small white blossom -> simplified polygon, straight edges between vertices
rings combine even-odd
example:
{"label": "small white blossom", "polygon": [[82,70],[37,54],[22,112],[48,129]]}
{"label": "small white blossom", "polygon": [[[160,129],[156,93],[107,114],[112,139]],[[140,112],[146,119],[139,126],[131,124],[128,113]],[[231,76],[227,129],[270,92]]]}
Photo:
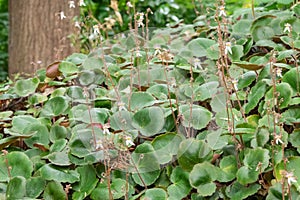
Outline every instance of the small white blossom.
{"label": "small white blossom", "polygon": [[237,91],[238,89],[238,80],[237,79],[233,79],[232,82],[233,85],[235,90]]}
{"label": "small white blossom", "polygon": [[225,45],[225,52],[226,56],[228,53],[231,54],[232,54],[231,46],[231,42],[226,42]]}
{"label": "small white blossom", "polygon": [[86,6],[85,2],[83,1],[85,0],[79,0],[79,6]]}
{"label": "small white blossom", "polygon": [[226,17],[225,6],[220,6],[219,9],[219,16],[223,16]]}
{"label": "small white blossom", "polygon": [[278,146],[279,142],[281,144],[283,144],[283,141],[281,140],[282,136],[280,135],[275,134],[277,135],[274,136],[275,142]]}
{"label": "small white blossom", "polygon": [[283,26],[285,26],[284,31],[285,32],[286,32],[290,33],[292,29],[292,28],[291,24],[287,23]]}
{"label": "small white blossom", "polygon": [[154,57],[155,56],[160,55],[162,53],[160,49],[160,47],[155,47]]}
{"label": "small white blossom", "polygon": [[69,1],[69,8],[75,8],[75,2],[73,1]]}
{"label": "small white blossom", "polygon": [[125,106],[125,103],[121,102],[118,102],[117,106],[119,107],[119,111],[123,111],[121,110],[126,111],[127,110]]}
{"label": "small white blossom", "polygon": [[96,150],[99,149],[103,149],[104,148],[102,144],[102,141],[101,140],[97,140],[96,144],[96,148],[95,146]]}
{"label": "small white blossom", "polygon": [[142,57],[142,55],[138,49],[136,52],[136,57]]}
{"label": "small white blossom", "polygon": [[276,68],[276,74],[278,77],[282,77],[282,69],[280,68]]}
{"label": "small white blossom", "polygon": [[80,22],[76,21],[75,22],[75,27],[79,29],[81,29]]}
{"label": "small white blossom", "polygon": [[142,27],[141,26],[143,27],[144,26],[143,22],[144,18],[144,13],[137,13],[138,19],[137,18],[137,23],[138,27]]}
{"label": "small white blossom", "polygon": [[99,25],[94,25],[93,27],[94,35],[100,35],[100,32]]}
{"label": "small white blossom", "polygon": [[125,136],[125,140],[126,146],[131,147],[129,146],[134,146],[135,144],[133,142],[131,137],[129,136]]}
{"label": "small white blossom", "polygon": [[293,185],[292,184],[292,183],[297,182],[296,178],[293,173],[294,172],[286,172],[285,177],[287,180],[289,186]]}
{"label": "small white blossom", "polygon": [[194,62],[193,60],[194,64],[195,69],[203,70],[200,59],[198,58],[194,58]]}
{"label": "small white blossom", "polygon": [[111,134],[109,130],[110,126],[110,125],[111,124],[108,123],[104,124],[102,128],[103,128],[103,134],[111,135],[109,134]]}
{"label": "small white blossom", "polygon": [[59,14],[61,20],[65,19],[66,17],[63,11],[62,10]]}
{"label": "small white blossom", "polygon": [[126,7],[133,8],[133,6],[129,0],[126,4],[128,6]]}

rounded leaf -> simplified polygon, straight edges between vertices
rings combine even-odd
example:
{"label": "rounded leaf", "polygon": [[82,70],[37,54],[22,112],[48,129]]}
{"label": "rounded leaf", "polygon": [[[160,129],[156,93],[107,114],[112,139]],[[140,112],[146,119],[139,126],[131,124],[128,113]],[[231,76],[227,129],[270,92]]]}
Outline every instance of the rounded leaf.
{"label": "rounded leaf", "polygon": [[159,199],[163,200],[167,199],[167,195],[166,191],[160,188],[154,188],[146,190],[145,194],[141,197],[141,200],[161,200]]}
{"label": "rounded leaf", "polygon": [[51,117],[60,115],[61,114],[66,111],[67,107],[68,109],[68,104],[67,100],[63,97],[59,96],[51,98],[49,101],[47,101],[41,112],[42,117],[43,116],[47,116]]}
{"label": "rounded leaf", "polygon": [[25,153],[17,151],[15,151],[7,154],[5,157],[3,154],[0,158],[0,181],[8,181],[10,178],[8,174],[8,170],[7,168],[6,161],[8,161],[8,165],[11,167],[10,174],[11,177],[21,176],[27,179],[27,178],[31,177],[31,175],[33,171],[33,163]]}
{"label": "rounded leaf", "polygon": [[39,79],[37,78],[31,78],[27,79],[21,80],[16,81],[15,87],[14,87],[16,94],[23,97],[28,95],[34,93],[39,84]]}
{"label": "rounded leaf", "polygon": [[206,143],[200,140],[194,139],[195,138],[190,138],[181,142],[179,146],[178,155],[178,159],[180,166],[184,169],[189,171],[192,170],[193,166],[198,163],[206,161],[209,161],[212,157],[212,151]]}
{"label": "rounded leaf", "polygon": [[147,136],[152,136],[159,133],[159,132],[164,126],[165,119],[164,118],[164,114],[161,108],[159,107],[148,107],[150,108],[145,108],[141,110],[140,110],[134,114],[133,119],[132,125],[140,131],[142,135]]}

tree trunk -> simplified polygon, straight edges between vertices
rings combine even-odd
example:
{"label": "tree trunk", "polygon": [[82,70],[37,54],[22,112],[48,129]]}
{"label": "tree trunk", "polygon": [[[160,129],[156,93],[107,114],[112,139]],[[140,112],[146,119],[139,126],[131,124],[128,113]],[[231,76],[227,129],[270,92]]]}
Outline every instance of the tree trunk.
{"label": "tree trunk", "polygon": [[[78,4],[75,4],[75,8],[70,8],[69,1],[65,0],[64,1],[58,0],[9,0],[9,20],[10,24],[9,43],[9,72],[10,76],[17,73],[33,74],[38,69],[47,66],[54,61],[62,59],[67,56],[76,51],[76,49],[71,46],[71,42],[68,37],[71,34],[76,32],[73,19],[74,16],[79,15],[79,8]],[[66,18],[61,19],[61,12],[64,12]]]}

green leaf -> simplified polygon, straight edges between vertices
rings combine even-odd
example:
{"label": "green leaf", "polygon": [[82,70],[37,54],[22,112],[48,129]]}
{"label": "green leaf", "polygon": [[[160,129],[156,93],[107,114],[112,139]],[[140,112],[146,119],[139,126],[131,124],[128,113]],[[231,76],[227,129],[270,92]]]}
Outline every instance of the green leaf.
{"label": "green leaf", "polygon": [[222,136],[222,129],[219,129],[215,131],[209,131],[209,132],[206,137],[206,139],[207,143],[211,149],[216,150],[221,149],[228,144],[227,139],[226,137]]}
{"label": "green leaf", "polygon": [[66,61],[71,62],[76,65],[78,65],[82,64],[87,57],[87,55],[80,53],[73,53],[73,54],[67,57],[66,60]]}
{"label": "green leaf", "polygon": [[277,3],[281,4],[288,5],[294,2],[293,0],[277,0]]}
{"label": "green leaf", "polygon": [[159,107],[154,106],[152,107],[142,109],[135,113],[133,117],[133,121],[132,125],[140,131],[142,135],[147,136],[152,136],[159,133],[159,132],[163,127],[165,122],[164,115],[164,114],[161,108]]}
{"label": "green leaf", "polygon": [[300,152],[300,130],[298,129],[294,130],[290,135],[289,133],[289,141],[292,145],[293,147],[297,148],[297,151]]}
{"label": "green leaf", "polygon": [[190,109],[190,106],[186,105],[182,105],[184,106],[180,106],[179,109],[183,115],[183,120],[182,122],[183,126],[187,127],[191,126],[195,129],[199,130],[206,127],[212,117],[212,113],[207,110],[206,108],[199,106],[193,106],[191,111]]}
{"label": "green leaf", "polygon": [[237,161],[235,157],[236,156],[231,155],[229,156],[224,156],[220,162],[220,169],[222,170],[218,179],[218,181],[223,182],[228,182],[233,180],[234,178],[235,180],[237,169],[238,171]]}
{"label": "green leaf", "polygon": [[297,68],[293,68],[291,69],[287,72],[286,72],[282,78],[282,82],[288,83],[292,88],[294,92],[294,94],[299,93],[300,91],[300,69],[299,67]]}
{"label": "green leaf", "polygon": [[72,107],[71,112],[71,116],[73,121],[74,120],[86,123],[88,124],[93,123],[97,123],[104,124],[106,121],[108,117],[108,110],[104,108],[90,108],[86,105],[80,104],[80,105]]}
{"label": "green leaf", "polygon": [[34,133],[31,137],[24,140],[24,141],[26,144],[28,146],[32,148],[33,148],[35,143],[39,144],[44,145],[44,146],[49,144],[49,132],[47,127],[45,126],[47,125],[37,124],[30,124],[25,128],[23,132],[28,135]]}
{"label": "green leaf", "polygon": [[94,167],[90,165],[85,165],[81,167],[77,167],[76,170],[80,175],[80,180],[79,182],[74,184],[72,187],[75,191],[72,196],[73,199],[83,199],[87,197],[93,191],[96,186],[98,182],[98,181]]}
{"label": "green leaf", "polygon": [[[14,131],[18,133],[17,135],[24,135],[24,130],[25,128],[32,124],[41,124],[39,120],[35,118],[30,115],[20,115],[18,116],[14,116],[12,120],[12,131]],[[31,135],[34,133],[29,133]],[[28,132],[26,133],[28,134]]]}
{"label": "green leaf", "polygon": [[211,164],[207,162],[203,162],[195,165],[190,173],[189,177],[190,183],[192,187],[196,188],[198,193],[203,196],[208,196],[212,195],[215,192],[216,188],[216,184],[213,182],[218,178],[220,170],[218,168]]}
{"label": "green leaf", "polygon": [[61,152],[54,152],[50,154],[45,157],[43,157],[49,159],[50,162],[55,165],[60,166],[67,166],[71,165],[71,163],[68,157],[68,155],[67,150],[65,150]]}
{"label": "green leaf", "polygon": [[4,112],[0,112],[0,120],[9,120],[11,115],[13,115],[13,112],[11,111],[2,111]]}
{"label": "green leaf", "polygon": [[32,198],[38,198],[40,195],[44,190],[46,183],[46,181],[42,178],[39,176],[35,177],[31,177],[31,178],[27,180],[26,185],[26,196]]}
{"label": "green leaf", "polygon": [[[292,91],[293,92],[291,87],[288,83],[284,83],[284,82],[276,85],[276,95],[278,104],[280,109],[286,108],[289,104],[291,100],[292,95]],[[270,107],[276,106],[274,105],[274,89],[273,87],[266,93],[265,97],[265,101],[270,103],[269,104],[265,106]]]}
{"label": "green leaf", "polygon": [[157,155],[157,158],[160,164],[166,164],[172,160],[174,155],[177,155],[179,145],[182,140],[182,139],[178,134],[174,133],[167,133],[158,136],[152,141],[152,145]]}
{"label": "green leaf", "polygon": [[54,181],[52,181],[48,183],[45,189],[43,196],[44,200],[51,200],[66,199],[66,194],[64,190],[62,185],[58,182]]}
{"label": "green leaf", "polygon": [[[282,200],[282,184],[279,182],[277,182],[269,188],[267,198],[266,196],[266,200]],[[300,200],[300,198],[299,194],[296,190],[295,187],[290,187],[290,189],[289,193],[286,193],[285,191],[284,199]]]}
{"label": "green leaf", "polygon": [[130,108],[133,110],[138,110],[145,107],[152,106],[156,102],[154,97],[148,93],[146,92],[133,92],[131,97],[130,100]]}
{"label": "green leaf", "polygon": [[252,21],[253,20],[246,19],[242,19],[238,21],[233,25],[233,33],[241,35],[246,35],[250,33],[250,29]]}
{"label": "green leaf", "polygon": [[42,117],[43,116],[47,116],[52,117],[60,115],[64,113],[68,107],[68,103],[66,99],[63,97],[59,96],[51,98],[49,101],[47,101],[41,112]]}
{"label": "green leaf", "polygon": [[212,82],[208,82],[201,85],[195,89],[194,94],[195,101],[204,101],[208,99],[213,97],[217,92],[217,87],[218,89],[219,83],[216,81],[210,81]]}
{"label": "green leaf", "polygon": [[170,199],[174,198],[175,199],[182,199],[186,197],[190,192],[192,188],[190,185],[189,180],[189,173],[183,170],[181,167],[178,166],[174,169],[173,170],[170,179],[172,183],[167,189]]}
{"label": "green leaf", "polygon": [[257,181],[258,177],[259,174],[263,172],[268,167],[269,163],[270,155],[269,157],[269,152],[267,149],[257,148],[255,149],[247,149],[245,152],[245,156],[243,160],[244,166],[239,169],[237,173],[237,181],[242,184],[245,185]]}
{"label": "green leaf", "polygon": [[52,144],[50,148],[50,152],[58,152],[63,150],[66,146],[66,144],[69,142],[65,139],[59,139],[57,140]]}
{"label": "green leaf", "polygon": [[135,128],[132,125],[132,118],[133,114],[131,112],[127,111],[116,111],[118,112],[114,112],[112,116],[110,118],[110,124],[112,129],[117,130],[132,130]]}
{"label": "green leaf", "polygon": [[255,138],[251,141],[251,145],[253,148],[260,147],[264,147],[264,146],[269,140],[270,130],[266,128],[260,128],[256,131],[255,136]]}
{"label": "green leaf", "polygon": [[158,161],[156,157],[155,151],[151,145],[147,143],[143,143],[138,146],[132,154],[133,168],[131,169],[132,173],[132,177],[134,181],[138,184],[142,186],[147,186],[153,184],[158,177],[159,177],[160,171],[160,166]]}
{"label": "green leaf", "polygon": [[11,177],[21,176],[27,179],[30,177],[33,171],[33,164],[32,162],[25,153],[16,151],[15,151],[8,153],[5,157],[3,154],[0,158],[0,181],[4,182],[5,181],[9,181],[10,178],[8,174],[7,163],[5,162],[8,162],[8,166],[10,166],[11,167],[10,174]]}
{"label": "green leaf", "polygon": [[20,176],[15,176],[17,177],[13,177],[9,182],[7,187],[6,196],[7,200],[10,200],[23,199],[26,193],[26,179],[24,177]]}
{"label": "green leaf", "polygon": [[193,138],[189,138],[181,142],[179,146],[178,155],[178,161],[181,167],[185,170],[190,171],[192,170],[194,165],[198,163],[206,161],[210,161],[211,158],[212,160],[212,151],[207,144],[202,141]]}
{"label": "green leaf", "polygon": [[79,181],[79,175],[76,171],[72,170],[68,170],[65,168],[55,166],[52,164],[47,164],[40,168],[40,172],[42,177],[47,180],[53,180],[59,182],[66,182],[73,183],[77,181]]}
{"label": "green leaf", "polygon": [[[113,199],[119,199],[125,195],[126,194],[126,190],[125,189],[127,184],[125,180],[118,178],[114,179],[113,179],[110,185],[110,187],[113,197]],[[103,182],[99,182],[98,186],[92,191],[91,195],[91,199],[95,200],[99,200],[99,197],[101,197],[101,200],[110,200],[108,186],[106,181]]]}
{"label": "green leaf", "polygon": [[296,178],[296,182],[291,182],[292,185],[296,186],[298,192],[300,192],[300,180],[296,177],[300,177],[300,167],[299,169],[300,163],[300,157],[298,156],[291,156],[287,158],[286,162],[282,161],[275,166],[274,173],[275,176],[277,181],[279,182],[285,180],[285,183],[287,183],[287,181],[285,177],[284,176],[284,172],[292,173],[295,178]]}
{"label": "green leaf", "polygon": [[256,78],[256,73],[253,71],[249,71],[247,72],[241,76],[241,77],[238,81],[238,89],[242,89],[249,86]]}
{"label": "green leaf", "polygon": [[88,70],[101,69],[102,69],[103,65],[104,67],[103,60],[101,58],[91,57],[90,57],[86,59],[85,60],[82,65],[84,69]]}
{"label": "green leaf", "polygon": [[229,56],[232,60],[233,61],[239,61],[242,56],[244,55],[243,50],[243,46],[241,45],[234,45],[232,48],[232,54],[229,54]]}
{"label": "green leaf", "polygon": [[79,72],[79,68],[74,64],[72,62],[62,61],[59,65],[59,71],[62,72],[62,73],[67,75],[72,74]]}
{"label": "green leaf", "polygon": [[199,38],[192,40],[187,44],[187,48],[192,51],[193,56],[199,57],[206,56],[207,52],[207,49],[216,43],[215,41],[210,39],[204,38]]}
{"label": "green leaf", "polygon": [[146,190],[145,194],[141,197],[141,200],[157,200],[161,199],[162,200],[167,199],[167,195],[166,191],[160,188],[154,188]]}
{"label": "green leaf", "polygon": [[245,113],[248,114],[251,110],[255,108],[261,99],[262,98],[263,98],[267,89],[267,86],[265,82],[261,81],[255,85],[255,86],[251,88],[248,98],[248,102],[245,106]]}
{"label": "green leaf", "polygon": [[28,96],[30,94],[34,93],[39,84],[39,79],[37,78],[31,78],[24,80],[20,80],[16,81],[16,83],[14,87],[16,94],[23,97]]}
{"label": "green leaf", "polygon": [[234,182],[232,185],[226,188],[226,195],[231,198],[229,199],[236,200],[244,199],[256,193],[261,187],[259,184],[253,184],[246,186],[244,186],[237,182]]}
{"label": "green leaf", "polygon": [[51,127],[49,137],[50,141],[53,143],[58,140],[61,139],[62,139],[66,138],[67,134],[67,129],[63,126],[58,125],[54,125],[52,126]]}

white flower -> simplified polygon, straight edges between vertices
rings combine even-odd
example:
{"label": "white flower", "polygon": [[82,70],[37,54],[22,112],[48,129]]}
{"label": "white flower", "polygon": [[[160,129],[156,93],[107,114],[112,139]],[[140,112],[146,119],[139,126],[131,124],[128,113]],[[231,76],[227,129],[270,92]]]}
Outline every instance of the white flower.
{"label": "white flower", "polygon": [[81,29],[80,22],[76,21],[75,22],[75,27],[79,29]]}
{"label": "white flower", "polygon": [[238,80],[237,79],[233,79],[232,82],[233,85],[235,90],[237,91],[238,89]]}
{"label": "white flower", "polygon": [[133,8],[133,6],[129,0],[126,4],[128,6],[126,7]]}
{"label": "white flower", "polygon": [[278,77],[282,77],[282,69],[280,68],[276,68],[276,74]]}
{"label": "white flower", "polygon": [[123,111],[122,110],[126,111],[127,110],[125,106],[125,103],[121,102],[118,102],[117,106],[119,107],[119,111]]}
{"label": "white flower", "polygon": [[138,27],[142,27],[141,26],[143,27],[144,26],[143,22],[144,18],[144,13],[137,13],[138,19],[137,18],[137,23]]}
{"label": "white flower", "polygon": [[281,144],[283,144],[283,141],[281,140],[282,136],[280,135],[275,134],[277,135],[274,136],[275,142],[278,146],[279,142]]}
{"label": "white flower", "polygon": [[62,10],[59,14],[61,20],[65,19],[66,17],[63,11]]}
{"label": "white flower", "polygon": [[226,17],[225,6],[220,6],[219,9],[219,16],[223,16]]}
{"label": "white flower", "polygon": [[283,26],[285,26],[284,31],[285,32],[286,32],[290,33],[292,29],[292,28],[291,24],[287,23]]}
{"label": "white flower", "polygon": [[84,0],[79,0],[79,6],[86,6],[86,3],[85,5]]}
{"label": "white flower", "polygon": [[94,25],[93,27],[94,35],[100,35],[100,32],[99,25]]}
{"label": "white flower", "polygon": [[131,137],[129,136],[125,136],[125,142],[126,146],[131,147],[129,146],[134,146],[135,144],[133,142]]}
{"label": "white flower", "polygon": [[103,134],[111,135],[109,134],[111,134],[109,130],[110,126],[110,125],[111,124],[108,123],[104,124],[102,128],[103,130]]}
{"label": "white flower", "polygon": [[73,1],[69,1],[69,8],[75,8],[75,2]]}
{"label": "white flower", "polygon": [[102,141],[101,140],[97,140],[96,144],[96,148],[95,146],[96,150],[99,149],[103,149],[104,148],[102,144]]}
{"label": "white flower", "polygon": [[198,58],[194,58],[194,62],[193,60],[194,64],[195,69],[203,70],[200,59]]}
{"label": "white flower", "polygon": [[142,55],[138,49],[136,52],[136,57],[142,57]]}
{"label": "white flower", "polygon": [[225,52],[226,56],[228,53],[231,54],[232,54],[231,46],[231,42],[226,42],[225,45]]}
{"label": "white flower", "polygon": [[160,55],[162,53],[160,49],[160,47],[155,47],[154,57],[155,56]]}
{"label": "white flower", "polygon": [[285,176],[287,180],[289,186],[291,186],[292,183],[297,182],[296,179],[296,178],[293,173],[294,172],[286,172]]}

